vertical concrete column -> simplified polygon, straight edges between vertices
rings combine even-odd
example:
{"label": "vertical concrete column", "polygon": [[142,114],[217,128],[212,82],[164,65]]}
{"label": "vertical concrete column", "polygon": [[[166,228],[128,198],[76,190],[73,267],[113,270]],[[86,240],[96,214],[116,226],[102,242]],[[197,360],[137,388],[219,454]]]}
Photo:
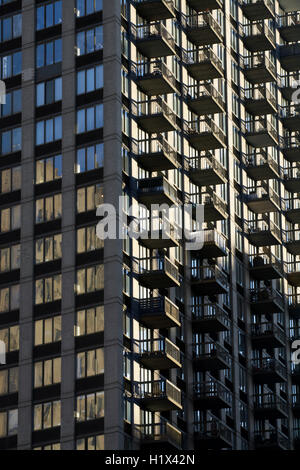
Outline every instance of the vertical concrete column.
{"label": "vertical concrete column", "polygon": [[[122,286],[122,240],[106,240],[104,251],[104,334],[105,356],[104,366],[105,402],[105,450],[119,450],[124,447],[123,424],[124,409],[123,392],[123,309]],[[121,30],[121,19],[120,2],[116,0],[108,2],[103,2],[104,9],[103,16],[104,38],[104,152],[105,156],[104,163],[104,201],[114,205],[118,212],[119,197],[122,193],[122,173],[121,140],[122,136],[121,115],[121,42],[120,38]]]}
{"label": "vertical concrete column", "polygon": [[34,78],[35,64],[35,48],[34,44],[35,38],[35,0],[23,0],[22,10],[23,20],[22,43],[22,67],[23,73],[22,90],[22,181],[21,202],[22,206],[21,217],[21,255],[20,278],[20,341],[19,364],[19,402],[18,449],[31,449],[32,423],[33,356],[33,323],[34,287],[34,187],[35,165],[35,126],[33,117],[35,113],[35,82]]}
{"label": "vertical concrete column", "polygon": [[62,73],[63,79],[62,121],[63,125],[62,154],[63,161],[62,178],[62,293],[62,364],[61,403],[61,448],[66,451],[75,447],[74,439],[75,381],[75,341],[74,337],[75,303],[74,287],[75,281],[76,231],[76,192],[74,171],[76,158],[76,139],[75,135],[76,115],[76,92],[75,57],[75,17],[74,12],[75,0],[69,0],[63,3],[63,21],[62,25],[63,51]]}

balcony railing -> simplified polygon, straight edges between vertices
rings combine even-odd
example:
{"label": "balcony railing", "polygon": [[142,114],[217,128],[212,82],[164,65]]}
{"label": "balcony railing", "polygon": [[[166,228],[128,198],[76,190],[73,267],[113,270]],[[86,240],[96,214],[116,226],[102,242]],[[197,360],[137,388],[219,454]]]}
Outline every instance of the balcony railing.
{"label": "balcony railing", "polygon": [[279,411],[286,415],[288,414],[288,406],[285,400],[284,400],[278,395],[274,393],[267,393],[263,394],[255,395],[253,401],[254,407],[257,411],[258,409],[265,410],[277,408],[279,409]]}
{"label": "balcony railing", "polygon": [[[260,151],[250,154],[243,154],[243,163],[245,167],[246,171],[248,170],[254,174],[253,170],[257,168],[257,176],[255,172],[255,180],[258,180],[259,175],[259,171],[261,171],[262,175],[266,177],[266,172],[264,167],[270,167],[270,178],[273,174],[273,172],[279,176],[280,171],[278,163],[274,159],[268,152],[260,150]],[[260,178],[263,179],[265,178]]]}
{"label": "balcony railing", "polygon": [[214,243],[225,252],[226,251],[227,241],[226,237],[215,229],[210,229],[212,230],[204,230],[204,244],[207,243]]}
{"label": "balcony railing", "polygon": [[[164,168],[166,165],[168,169],[170,164],[173,168],[178,167],[177,152],[167,141],[162,135],[148,139],[138,140],[132,139],[132,154],[137,155],[141,162],[143,167],[144,165],[147,169],[158,168]],[[158,163],[162,161],[164,163]],[[162,158],[163,155],[165,159]]]}
{"label": "balcony railing", "polygon": [[173,73],[169,69],[165,63],[161,60],[155,59],[157,60],[151,60],[147,62],[135,64],[132,62],[131,69],[136,79],[148,78],[146,79],[152,78],[154,79],[160,76],[166,79],[171,85],[175,90],[177,86],[177,82],[175,77]]}
{"label": "balcony railing", "polygon": [[169,196],[172,201],[177,202],[177,192],[175,188],[170,184],[166,178],[162,176],[151,178],[147,178],[139,180],[138,187],[140,194],[144,196],[148,194],[159,193],[163,193]]}
{"label": "balcony railing", "polygon": [[285,344],[286,337],[284,332],[279,326],[272,322],[265,322],[261,323],[257,323],[251,324],[251,331],[252,337],[256,337],[273,336],[277,338],[281,343]]}
{"label": "balcony railing", "polygon": [[276,80],[276,68],[273,62],[268,57],[266,52],[258,52],[260,53],[255,53],[248,56],[244,56],[242,60],[243,60],[244,73],[248,81],[255,84],[263,83],[272,82]]}
{"label": "balcony railing", "polygon": [[180,349],[172,342],[168,339],[164,337],[153,338],[155,339],[141,340],[135,343],[138,347],[138,354],[143,355],[156,355],[159,353],[164,354],[172,358],[175,362],[180,364]]}
{"label": "balcony railing", "polygon": [[136,429],[140,438],[143,442],[144,445],[148,443],[152,445],[155,443],[169,443],[176,448],[180,449],[182,445],[182,432],[175,426],[165,420],[161,419],[160,423],[153,423],[136,426]]}
{"label": "balcony railing", "polygon": [[[210,64],[215,68],[218,72],[217,76],[223,76],[223,67],[222,62],[210,47],[201,49],[190,50],[182,53],[183,61],[187,67],[192,66]],[[202,78],[205,79],[214,78],[210,75]],[[193,73],[189,70],[190,74]]]}
{"label": "balcony railing", "polygon": [[289,450],[289,439],[282,433],[278,430],[270,428],[270,430],[260,431],[256,431],[254,436],[255,442],[255,447],[258,449],[278,449]]}
{"label": "balcony railing", "polygon": [[199,383],[194,384],[194,400],[209,399],[220,399],[227,403],[228,403],[228,408],[232,402],[232,394],[229,389],[228,389],[219,381],[215,379],[211,379],[210,381]]}
{"label": "balcony railing", "polygon": [[252,359],[252,368],[253,372],[257,372],[258,371],[263,374],[264,373],[273,372],[278,374],[285,379],[287,378],[287,370],[278,360],[273,358],[265,357],[265,358]]}
{"label": "balcony railing", "polygon": [[[224,107],[224,101],[223,97],[212,84],[208,83],[193,85],[188,86],[183,84],[182,91],[183,95],[185,96],[187,100],[191,101],[191,102],[203,99],[208,98],[212,100],[215,100],[221,111]],[[207,112],[206,115],[211,113]]]}
{"label": "balcony railing", "polygon": [[273,269],[277,272],[282,276],[283,274],[283,267],[282,263],[276,256],[271,253],[259,253],[249,256],[249,262],[250,266],[254,271],[256,268],[263,271],[263,268],[270,268],[266,271],[269,273],[269,270]]}
{"label": "balcony railing", "polygon": [[258,288],[250,289],[250,302],[253,303],[258,303],[271,302],[275,302],[279,307],[279,311],[284,309],[284,302],[282,296],[274,289],[270,287],[260,287],[262,288]]}
{"label": "balcony railing", "polygon": [[263,85],[259,85],[254,87],[245,89],[243,90],[242,95],[246,100],[267,100],[271,103],[274,108],[276,108],[276,97]]}
{"label": "balcony railing", "polygon": [[166,27],[160,22],[155,22],[150,24],[137,26],[131,26],[133,35],[135,36],[136,40],[152,39],[156,37],[160,37],[166,41],[173,50],[175,47],[175,41],[172,35],[168,31]]}
{"label": "balcony railing", "polygon": [[271,134],[274,139],[274,140],[278,140],[278,134],[274,126],[265,118],[261,118],[257,120],[253,120],[245,121],[242,124],[242,128],[245,133],[254,133],[252,134],[258,133],[267,132]]}
{"label": "balcony railing", "polygon": [[[240,32],[241,36],[246,40],[246,47],[250,50],[254,52],[259,51],[269,50],[270,49],[275,48],[275,35],[273,31],[267,26],[266,22],[262,21],[254,21],[240,26]],[[258,45],[260,44],[255,42],[261,37],[265,37],[268,41],[264,41],[262,46]],[[252,42],[247,42],[249,38]]]}
{"label": "balcony railing", "polygon": [[219,267],[215,265],[216,266],[202,266],[192,267],[191,270],[191,275],[193,280],[208,280],[213,279],[217,280],[226,287],[228,286],[228,282],[226,277],[224,273],[221,271]]}
{"label": "balcony railing", "polygon": [[230,356],[225,348],[220,344],[216,342],[212,341],[205,341],[207,342],[193,344],[193,357],[195,360],[200,359],[213,359],[216,357],[222,358],[222,361],[226,363],[228,367],[231,365],[231,360]]}
{"label": "balcony railing", "polygon": [[280,138],[280,144],[281,150],[283,153],[286,159],[291,162],[295,162],[300,161],[300,134],[296,134],[296,135],[288,137]]}
{"label": "balcony railing", "polygon": [[212,44],[221,42],[222,38],[222,29],[211,13],[207,12],[188,16],[182,15],[182,24],[185,29],[190,41],[194,43],[199,46]]}
{"label": "balcony railing", "polygon": [[175,9],[173,0],[134,0],[134,3],[137,9],[141,16],[145,18],[149,21],[160,20],[171,18],[175,16]]}
{"label": "balcony railing", "polygon": [[155,297],[144,299],[139,299],[139,312],[141,317],[146,316],[160,316],[164,314],[174,319],[174,322],[180,325],[180,316],[179,309],[171,300],[166,297],[158,296],[160,297]]}
{"label": "balcony railing", "polygon": [[233,435],[232,430],[224,424],[218,419],[209,414],[208,420],[204,422],[195,422],[194,427],[195,437],[201,440],[209,440],[210,442],[213,440],[220,440],[221,444],[220,445],[224,447],[231,447],[232,443]]}
{"label": "balcony railing", "polygon": [[168,118],[176,128],[176,116],[175,114],[165,101],[160,98],[156,98],[148,100],[139,102],[132,102],[132,112],[135,116],[139,118],[144,117],[154,116],[162,114]]}
{"label": "balcony railing", "polygon": [[179,279],[178,269],[176,266],[169,258],[161,256],[152,256],[154,257],[143,258],[139,259],[138,264],[138,268],[139,274],[143,274],[147,273],[164,271],[177,280]]}
{"label": "balcony railing", "polygon": [[230,325],[230,320],[228,314],[217,304],[208,303],[206,304],[196,304],[191,305],[192,319],[196,321],[207,320],[212,320],[217,319],[227,327],[231,326]]}
{"label": "balcony railing", "polygon": [[140,382],[140,383],[134,385],[134,394],[136,398],[143,399],[160,399],[166,398],[181,406],[181,390],[168,380],[163,378],[151,381]]}

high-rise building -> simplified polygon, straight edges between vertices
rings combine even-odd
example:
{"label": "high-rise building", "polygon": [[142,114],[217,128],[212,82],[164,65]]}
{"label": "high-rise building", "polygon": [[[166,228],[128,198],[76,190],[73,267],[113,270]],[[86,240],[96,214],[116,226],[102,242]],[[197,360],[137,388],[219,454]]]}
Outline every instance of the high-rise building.
{"label": "high-rise building", "polygon": [[[300,51],[300,9],[299,0],[19,0],[0,0],[0,79],[6,88],[0,116],[0,345],[5,345],[5,363],[0,366],[0,449],[106,450],[171,449],[291,449],[300,447],[300,370],[297,353],[300,336]],[[178,237],[179,228],[188,223],[185,207],[190,207],[195,231],[198,205],[204,206],[203,248],[190,249],[188,237]],[[95,230],[100,219],[96,207],[111,203],[122,232],[104,241]],[[154,227],[151,237],[132,237],[129,230],[134,223],[142,234]],[[152,204],[171,206],[166,224],[166,209],[153,209]]]}

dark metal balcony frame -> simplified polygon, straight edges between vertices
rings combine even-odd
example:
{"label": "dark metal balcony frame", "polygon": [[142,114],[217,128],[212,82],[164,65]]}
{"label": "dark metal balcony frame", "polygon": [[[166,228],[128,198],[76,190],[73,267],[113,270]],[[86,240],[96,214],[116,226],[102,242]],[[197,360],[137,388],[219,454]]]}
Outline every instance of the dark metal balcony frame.
{"label": "dark metal balcony frame", "polygon": [[217,90],[211,83],[202,83],[195,85],[188,86],[183,85],[182,90],[184,96],[186,100],[188,106],[192,112],[199,116],[209,115],[219,113],[223,113],[225,109],[225,102],[221,94]]}
{"label": "dark metal balcony frame", "polygon": [[224,75],[224,68],[220,59],[216,55],[211,48],[204,48],[183,52],[183,61],[191,77],[198,81],[203,80],[210,80],[216,78],[222,78]]}
{"label": "dark metal balcony frame", "polygon": [[226,136],[223,130],[210,118],[206,117],[207,118],[186,122],[188,121],[184,121],[183,126],[184,131],[185,135],[191,146],[200,151],[205,151],[218,149],[225,148],[226,144]]}
{"label": "dark metal balcony frame", "polygon": [[298,167],[290,167],[288,168],[284,168],[282,169],[283,183],[287,191],[296,193],[300,192],[300,168]]}
{"label": "dark metal balcony frame", "polygon": [[255,84],[259,84],[271,82],[275,82],[277,78],[275,65],[270,61],[265,52],[261,52],[243,57],[243,71],[246,78],[250,83]]}
{"label": "dark metal balcony frame", "polygon": [[300,133],[298,133],[293,136],[282,138],[280,140],[280,147],[285,159],[292,163],[293,162],[300,162]]}
{"label": "dark metal balcony frame", "polygon": [[137,49],[141,52],[141,54],[149,58],[156,58],[165,57],[171,55],[175,55],[175,41],[164,25],[160,22],[154,22],[149,24],[144,25],[136,26],[131,25],[132,32],[135,39]]}
{"label": "dark metal balcony frame", "polygon": [[150,133],[159,133],[172,131],[177,129],[177,122],[176,115],[173,111],[162,98],[156,97],[145,101],[137,102],[132,102],[132,112],[136,119],[137,123],[145,132]]}
{"label": "dark metal balcony frame", "polygon": [[168,19],[173,18],[176,16],[174,1],[172,0],[134,0],[134,5],[136,9],[140,16],[144,18],[148,21],[155,21]]}
{"label": "dark metal balcony frame", "polygon": [[151,217],[139,220],[139,228],[140,228],[138,241],[142,245],[150,249],[157,249],[170,248],[179,246],[179,239],[178,232],[175,226],[169,222],[169,220],[165,217]]}
{"label": "dark metal balcony frame", "polygon": [[248,89],[244,89],[242,93],[246,110],[251,114],[255,116],[260,116],[272,114],[277,114],[277,107],[276,98],[267,88],[265,84],[260,84]]}
{"label": "dark metal balcony frame", "polygon": [[285,366],[280,362],[276,359],[272,358],[268,358],[264,357],[266,358],[254,359],[252,361],[252,370],[253,378],[255,383],[264,384],[272,384],[285,382],[287,379],[287,370]]}
{"label": "dark metal balcony frame", "polygon": [[217,229],[205,229],[204,232],[204,237],[203,246],[196,255],[201,259],[214,258],[222,257],[227,256],[227,239],[222,233],[217,231]]}
{"label": "dark metal balcony frame", "polygon": [[294,255],[300,255],[300,231],[298,230],[292,230],[288,231],[284,231],[283,234],[283,241],[286,248],[288,252]]}
{"label": "dark metal balcony frame", "polygon": [[300,202],[298,197],[292,197],[288,199],[282,199],[282,208],[285,216],[288,221],[295,224],[300,222]]}
{"label": "dark metal balcony frame", "polygon": [[251,325],[251,339],[253,344],[255,348],[259,349],[270,348],[276,348],[285,347],[286,343],[286,337],[284,332],[279,326],[274,323],[269,321],[270,322],[255,323]]}
{"label": "dark metal balcony frame", "polygon": [[300,294],[293,294],[287,296],[288,310],[290,316],[297,320],[300,319]]}
{"label": "dark metal balcony frame", "polygon": [[193,362],[195,370],[206,371],[213,371],[222,370],[230,368],[230,362],[231,362],[229,353],[226,350],[221,344],[211,341],[207,341],[199,344],[193,344]]}
{"label": "dark metal balcony frame", "polygon": [[287,280],[289,284],[295,287],[300,287],[300,262],[298,261],[293,261],[291,262],[285,262],[285,271]]}
{"label": "dark metal balcony frame", "polygon": [[239,1],[242,10],[244,14],[249,20],[254,21],[266,19],[270,19],[275,18],[275,14],[274,3],[270,0],[241,0]]}
{"label": "dark metal balcony frame", "polygon": [[282,262],[278,259],[270,252],[268,253],[258,253],[249,257],[249,265],[250,263],[249,271],[252,277],[258,280],[265,280],[278,279],[282,278],[284,274]]}
{"label": "dark metal balcony frame", "polygon": [[275,34],[271,30],[264,21],[253,21],[251,22],[240,26],[239,30],[245,47],[252,53],[257,52],[262,52],[268,50],[275,50],[276,48]]}
{"label": "dark metal balcony frame", "polygon": [[268,311],[268,313],[278,313],[284,311],[284,301],[282,297],[276,290],[270,287],[262,287],[250,289],[250,304],[252,313],[262,314]]}
{"label": "dark metal balcony frame", "polygon": [[248,191],[245,195],[245,201],[247,205],[250,210],[257,214],[263,214],[280,211],[281,207],[280,197],[271,187],[264,183],[260,183],[262,184],[248,188],[244,188]]}
{"label": "dark metal balcony frame", "polygon": [[280,174],[280,168],[278,164],[269,153],[262,150],[260,150],[252,154],[243,154],[243,166],[249,177],[256,181],[260,181],[270,179],[275,179],[279,178]]}
{"label": "dark metal balcony frame", "polygon": [[246,121],[242,122],[241,128],[244,134],[245,138],[249,145],[258,148],[273,146],[277,146],[279,142],[279,137],[278,133],[271,123],[267,118],[262,117],[256,120]]}
{"label": "dark metal balcony frame", "polygon": [[232,403],[232,395],[229,389],[219,381],[215,379],[211,379],[210,381],[198,383],[194,385],[193,395],[194,409],[201,410],[213,409],[216,410],[225,409],[230,407]]}
{"label": "dark metal balcony frame", "polygon": [[296,11],[292,12],[289,12],[282,16],[277,17],[278,27],[280,34],[284,41],[289,42],[296,42],[300,40],[300,13]]}
{"label": "dark metal balcony frame", "polygon": [[158,177],[148,178],[142,179],[138,181],[138,199],[140,203],[144,204],[149,210],[153,204],[166,204],[171,206],[177,203],[177,191],[175,187],[169,183],[169,181],[163,176],[156,176]]}
{"label": "dark metal balcony frame", "polygon": [[161,378],[146,382],[141,382],[134,384],[134,396],[138,401],[141,408],[154,412],[159,412],[175,410],[182,410],[181,399],[181,390],[172,383],[171,381],[164,378]]}
{"label": "dark metal balcony frame", "polygon": [[204,155],[202,155],[195,157],[190,157],[186,159],[187,167],[190,180],[196,185],[200,187],[203,186],[208,186],[222,184],[227,181],[227,171],[223,165],[219,162],[213,154],[208,152]]}
{"label": "dark metal balcony frame", "polygon": [[227,448],[231,449],[233,444],[233,435],[232,430],[228,427],[221,421],[218,418],[212,417],[208,421],[201,423],[194,423],[194,430],[195,447],[205,449],[220,449]]}
{"label": "dark metal balcony frame", "polygon": [[246,221],[246,234],[250,243],[255,246],[260,247],[277,245],[281,244],[282,239],[281,235],[281,231],[279,227],[274,224],[268,217],[264,218],[264,217],[257,220],[251,221]]}
{"label": "dark metal balcony frame", "polygon": [[299,81],[300,83],[300,72],[298,71],[293,73],[288,73],[284,75],[279,77],[280,90],[284,98],[289,101],[292,101],[292,97],[293,93],[297,90],[298,84]]}
{"label": "dark metal balcony frame", "polygon": [[182,15],[182,25],[190,42],[199,47],[206,46],[210,46],[214,44],[221,43],[223,40],[222,30],[221,27],[214,18],[210,12],[204,12],[199,14],[188,16]]}
{"label": "dark metal balcony frame", "polygon": [[179,309],[171,300],[166,297],[158,296],[160,297],[153,297],[145,299],[141,299],[138,301],[139,313],[139,318],[140,322],[146,326],[147,328],[156,329],[179,327],[181,326]]}
{"label": "dark metal balcony frame", "polygon": [[188,5],[197,12],[205,11],[210,10],[221,8],[223,7],[223,0],[187,0]]}
{"label": "dark metal balcony frame", "polygon": [[286,419],[288,416],[288,406],[286,402],[278,395],[270,392],[271,393],[265,393],[261,395],[255,395],[253,398],[253,406],[255,415],[257,419]]}
{"label": "dark metal balcony frame", "polygon": [[279,110],[279,115],[280,115],[283,126],[290,131],[295,132],[300,131],[300,106],[298,105],[287,105],[289,106],[281,107]]}
{"label": "dark metal balcony frame", "polygon": [[163,61],[158,59],[154,59],[147,62],[135,64],[132,64],[131,68],[133,77],[138,86],[145,94],[149,96],[153,96],[162,95],[170,93],[178,92],[178,84],[176,79],[174,75]]}
{"label": "dark metal balcony frame", "polygon": [[284,434],[274,428],[264,432],[258,432],[260,431],[255,432],[254,441],[256,451],[257,450],[289,450],[290,447],[289,440]]}
{"label": "dark metal balcony frame", "polygon": [[165,420],[161,419],[160,423],[153,423],[136,426],[136,429],[141,442],[142,448],[147,448],[151,445],[151,448],[159,448],[162,450],[182,450],[182,432],[175,426],[169,422]]}
{"label": "dark metal balcony frame", "polygon": [[132,152],[137,159],[139,165],[146,170],[153,172],[174,169],[179,167],[178,153],[166,140],[162,135],[161,135],[148,139],[137,141],[132,139]]}
{"label": "dark metal balcony frame", "polygon": [[138,263],[139,277],[139,282],[146,287],[153,289],[166,288],[175,287],[180,285],[178,268],[176,266],[170,259],[165,256],[154,256],[149,258],[139,259]]}
{"label": "dark metal balcony frame", "polygon": [[229,331],[231,322],[228,315],[219,305],[210,303],[203,303],[205,304],[193,305],[191,306],[192,318],[192,326],[193,332],[202,333],[207,333],[225,331]]}
{"label": "dark metal balcony frame", "polygon": [[146,368],[152,370],[163,370],[173,368],[182,368],[180,355],[181,357],[180,349],[172,342],[168,339],[164,337],[160,337],[156,338],[137,341],[134,346],[138,348],[139,362]]}
{"label": "dark metal balcony frame", "polygon": [[281,45],[279,48],[279,57],[280,63],[282,68],[288,72],[295,72],[299,71],[300,51],[300,44],[298,43],[290,43],[292,44],[285,45]]}
{"label": "dark metal balcony frame", "polygon": [[214,295],[223,294],[228,292],[228,280],[226,276],[217,265],[212,266],[208,265],[201,266],[191,267],[191,285],[193,290],[199,295]]}

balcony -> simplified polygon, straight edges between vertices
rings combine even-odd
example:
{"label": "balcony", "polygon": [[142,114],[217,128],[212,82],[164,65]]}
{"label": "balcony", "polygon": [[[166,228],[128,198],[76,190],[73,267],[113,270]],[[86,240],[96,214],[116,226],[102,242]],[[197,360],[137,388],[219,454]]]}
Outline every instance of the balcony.
{"label": "balcony", "polygon": [[285,267],[286,277],[289,284],[295,287],[300,287],[300,262],[293,262],[285,263]]}
{"label": "balcony", "polygon": [[164,420],[159,421],[161,422],[141,425],[136,427],[137,433],[140,438],[142,448],[147,449],[156,449],[162,451],[171,450],[180,450],[182,447],[182,434],[180,430],[175,426]]}
{"label": "balcony", "polygon": [[271,313],[278,313],[284,311],[284,302],[282,296],[276,291],[270,287],[261,287],[259,288],[250,289],[250,305],[252,313],[263,314],[266,312]]}
{"label": "balcony", "polygon": [[181,390],[168,380],[162,378],[162,379],[139,383],[134,385],[135,398],[137,398],[142,409],[154,412],[162,412],[182,409],[181,400]]}
{"label": "balcony", "polygon": [[252,277],[257,280],[265,280],[278,279],[283,277],[283,269],[282,262],[278,259],[271,253],[260,253],[255,255],[251,255],[249,258],[250,269],[249,270]]}
{"label": "balcony", "polygon": [[153,21],[169,19],[175,17],[175,9],[173,0],[135,0],[134,5],[137,11],[140,16],[148,21]]}
{"label": "balcony", "polygon": [[280,139],[280,147],[285,159],[292,163],[293,162],[300,162],[300,135],[298,132],[297,134],[293,136]]}
{"label": "balcony", "polygon": [[137,156],[137,160],[139,165],[144,169],[151,172],[169,170],[174,169],[179,167],[178,158],[178,154],[176,150],[170,146],[164,137],[159,136],[154,138],[136,141],[137,140],[132,140],[132,150],[133,154]]}
{"label": "balcony", "polygon": [[132,102],[132,112],[136,119],[137,124],[147,133],[159,133],[173,131],[177,129],[176,116],[175,114],[167,104],[165,101],[160,98],[156,98],[145,101],[139,102]]}
{"label": "balcony", "polygon": [[280,16],[278,18],[279,30],[280,34],[284,41],[289,42],[295,42],[300,41],[300,15],[299,11],[295,11],[292,13],[287,13],[286,15]]}
{"label": "balcony", "polygon": [[177,203],[177,193],[176,189],[172,186],[164,176],[157,176],[159,177],[148,178],[142,179],[138,181],[138,199],[140,203],[144,204],[147,208],[151,209],[151,206],[157,204],[166,204],[170,206]]}
{"label": "balcony", "polygon": [[175,77],[171,71],[168,68],[165,63],[160,60],[150,60],[152,61],[139,64],[132,64],[132,73],[136,83],[143,93],[149,96],[154,96],[167,94],[177,92],[177,82]]}
{"label": "balcony", "polygon": [[181,368],[180,353],[180,349],[172,342],[168,339],[163,337],[146,340],[142,340],[138,342],[138,351],[140,362],[145,368],[152,370],[163,370],[175,368]]}
{"label": "balcony", "polygon": [[231,449],[233,444],[233,435],[232,430],[228,427],[221,421],[213,416],[210,416],[208,421],[194,424],[195,434],[194,433],[195,444],[195,448],[200,449],[206,450],[210,450]]}
{"label": "balcony", "polygon": [[292,378],[292,384],[300,386],[300,365],[298,364],[293,364],[293,362],[291,366]]}
{"label": "balcony", "polygon": [[300,255],[300,231],[298,230],[289,230],[291,231],[287,231],[283,232],[283,241],[288,252],[292,254],[293,255]]}
{"label": "balcony", "polygon": [[138,239],[141,245],[145,246],[149,249],[159,249],[177,247],[179,244],[178,239],[179,237],[178,232],[174,225],[170,223],[166,217],[156,217],[152,216],[151,218],[141,219],[137,222],[139,229],[138,233],[139,237]]}
{"label": "balcony", "polygon": [[191,146],[200,151],[205,151],[218,149],[226,147],[226,137],[224,132],[217,126],[213,120],[209,118],[204,119],[200,119],[195,121],[185,122],[183,127],[185,135]]}
{"label": "balcony", "polygon": [[298,0],[280,0],[280,5],[283,10],[287,12],[293,11],[293,12],[297,10],[299,5]]}
{"label": "balcony", "polygon": [[214,266],[199,266],[191,268],[191,284],[193,289],[197,295],[216,295],[220,294],[227,293],[228,289],[228,281],[226,276],[215,264]]}
{"label": "balcony", "polygon": [[157,22],[146,25],[142,25],[136,27],[132,26],[132,31],[136,41],[136,46],[140,53],[150,59],[153,58],[167,57],[165,56],[175,55],[175,41],[164,25],[160,22]]}
{"label": "balcony", "polygon": [[249,209],[256,214],[262,214],[279,211],[281,207],[279,195],[275,193],[273,189],[267,185],[263,184],[254,188],[247,188],[247,194],[245,194],[245,201]]}
{"label": "balcony", "polygon": [[183,53],[183,60],[186,66],[187,70],[191,77],[198,81],[207,80],[211,80],[217,78],[222,78],[224,75],[224,69],[221,61],[214,53],[211,48],[205,48],[201,50],[193,50]]}
{"label": "balcony", "polygon": [[274,428],[269,430],[256,432],[254,438],[255,449],[258,450],[289,450],[290,446],[289,443],[289,439],[282,433]]}
{"label": "balcony", "polygon": [[275,50],[276,46],[275,35],[263,20],[258,22],[252,22],[245,25],[241,25],[240,30],[240,34],[242,38],[244,45],[247,49],[253,53],[257,52],[261,52],[269,50]]}
{"label": "balcony", "polygon": [[259,181],[271,179],[275,179],[279,178],[280,174],[280,169],[278,164],[273,158],[270,154],[264,151],[259,151],[251,154],[243,155],[243,165],[247,175],[255,181]]}
{"label": "balcony", "polygon": [[254,21],[267,19],[271,19],[275,17],[274,5],[273,1],[269,0],[240,0],[241,7],[244,14],[250,21]]}
{"label": "balcony", "polygon": [[223,40],[222,30],[221,27],[214,18],[211,13],[207,12],[198,15],[186,16],[182,15],[182,24],[188,39],[192,43],[197,47],[206,46],[211,46],[214,44],[221,43]]}
{"label": "balcony", "polygon": [[282,170],[283,176],[283,183],[285,187],[286,190],[290,192],[300,192],[300,168],[296,167],[291,167],[289,168],[285,168]]}
{"label": "balcony", "polygon": [[263,53],[252,54],[243,58],[243,65],[244,75],[247,80],[252,84],[261,84],[271,82],[275,82],[277,77],[276,73],[276,69],[275,65],[271,62],[266,53],[262,52]]}
{"label": "balcony", "polygon": [[229,353],[218,343],[211,341],[193,345],[193,358],[194,366],[195,370],[202,371],[216,371],[220,370],[229,369],[231,364],[231,359]]}
{"label": "balcony", "polygon": [[160,257],[155,257],[143,258],[138,261],[139,278],[139,282],[144,286],[150,289],[154,289],[167,288],[175,287],[180,285],[179,278],[179,274],[178,269],[175,264],[170,261],[167,257]]}
{"label": "balcony", "polygon": [[280,115],[282,122],[284,127],[290,131],[296,131],[294,132],[300,131],[300,109],[299,105],[295,106],[290,106],[282,107],[281,106],[279,115]]}
{"label": "balcony", "polygon": [[191,111],[199,116],[208,115],[219,113],[223,113],[225,109],[225,104],[224,100],[222,96],[216,89],[213,85],[209,83],[194,85],[189,86],[183,85],[183,94],[189,107]]}
{"label": "balcony", "polygon": [[227,205],[224,200],[218,197],[214,192],[210,193],[202,193],[202,199],[204,206],[204,222],[215,222],[219,220],[224,220],[228,218],[228,214]]}
{"label": "balcony", "polygon": [[273,146],[278,146],[278,134],[275,128],[267,118],[261,118],[257,120],[245,121],[241,125],[246,140],[248,144],[256,148],[259,148]]}
{"label": "balcony", "polygon": [[222,309],[219,305],[211,303],[205,304],[194,304],[191,306],[192,316],[192,328],[194,333],[209,333],[213,332],[216,333],[222,331],[228,331],[230,327],[230,320],[227,313]]}
{"label": "balcony", "polygon": [[253,346],[255,349],[274,348],[280,348],[285,347],[286,343],[286,337],[284,331],[278,326],[274,323],[270,322],[264,322],[262,323],[256,323],[251,325],[251,337]]}
{"label": "balcony", "polygon": [[299,418],[300,416],[300,395],[298,394],[293,394],[292,397],[292,405],[293,415],[297,418]]}
{"label": "balcony", "polygon": [[226,237],[215,229],[210,229],[212,230],[206,229],[208,230],[204,230],[204,241],[203,248],[199,252],[199,257],[203,259],[204,258],[215,258],[227,256],[227,251],[226,249],[227,241]]}
{"label": "balcony", "polygon": [[298,87],[298,82],[300,82],[300,72],[295,72],[297,73],[292,73],[284,75],[280,77],[280,90],[284,98],[289,101],[294,101],[292,98],[293,93],[295,93]]}
{"label": "balcony", "polygon": [[252,370],[254,382],[258,384],[272,384],[285,382],[287,379],[287,373],[286,368],[277,359],[264,357],[266,358],[256,359],[252,359]]}
{"label": "balcony", "polygon": [[276,114],[277,112],[276,99],[266,87],[265,85],[259,85],[244,90],[243,93],[245,107],[247,111],[254,116],[259,116],[271,114]]}
{"label": "balcony", "polygon": [[299,42],[294,44],[286,45],[279,46],[279,57],[281,65],[283,69],[289,72],[295,72],[299,71],[300,55],[300,46]]}
{"label": "balcony", "polygon": [[282,239],[281,236],[281,231],[278,226],[273,223],[268,217],[264,217],[254,221],[246,221],[246,231],[249,242],[253,245],[259,247],[272,246],[281,244]]}
{"label": "balcony", "polygon": [[300,223],[300,201],[298,197],[294,197],[292,198],[283,200],[283,210],[286,217],[289,222],[296,224]]}
{"label": "balcony", "polygon": [[299,320],[300,318],[300,294],[293,294],[287,296],[288,310],[290,316],[297,320]]}
{"label": "balcony", "polygon": [[223,384],[217,380],[211,378],[211,380],[207,382],[200,383],[196,383],[194,387],[194,409],[199,410],[219,410],[231,407],[232,399],[232,395],[230,391]]}
{"label": "balcony", "polygon": [[188,172],[190,180],[196,185],[200,187],[203,186],[217,185],[225,183],[227,179],[227,172],[221,163],[217,160],[213,154],[207,153],[205,156],[191,157],[186,160],[188,164]]}
{"label": "balcony", "polygon": [[223,7],[223,0],[187,0],[187,4],[193,9],[198,12],[209,10],[217,9]]}
{"label": "balcony", "polygon": [[139,318],[140,322],[148,328],[153,329],[160,329],[176,327],[180,327],[181,325],[180,321],[179,308],[170,300],[166,297],[158,296],[160,297],[154,297],[138,300]]}
{"label": "balcony", "polygon": [[255,395],[253,400],[254,412],[256,419],[266,419],[270,420],[277,419],[286,419],[288,416],[288,408],[287,404],[280,396],[273,393],[267,393],[260,395]]}

